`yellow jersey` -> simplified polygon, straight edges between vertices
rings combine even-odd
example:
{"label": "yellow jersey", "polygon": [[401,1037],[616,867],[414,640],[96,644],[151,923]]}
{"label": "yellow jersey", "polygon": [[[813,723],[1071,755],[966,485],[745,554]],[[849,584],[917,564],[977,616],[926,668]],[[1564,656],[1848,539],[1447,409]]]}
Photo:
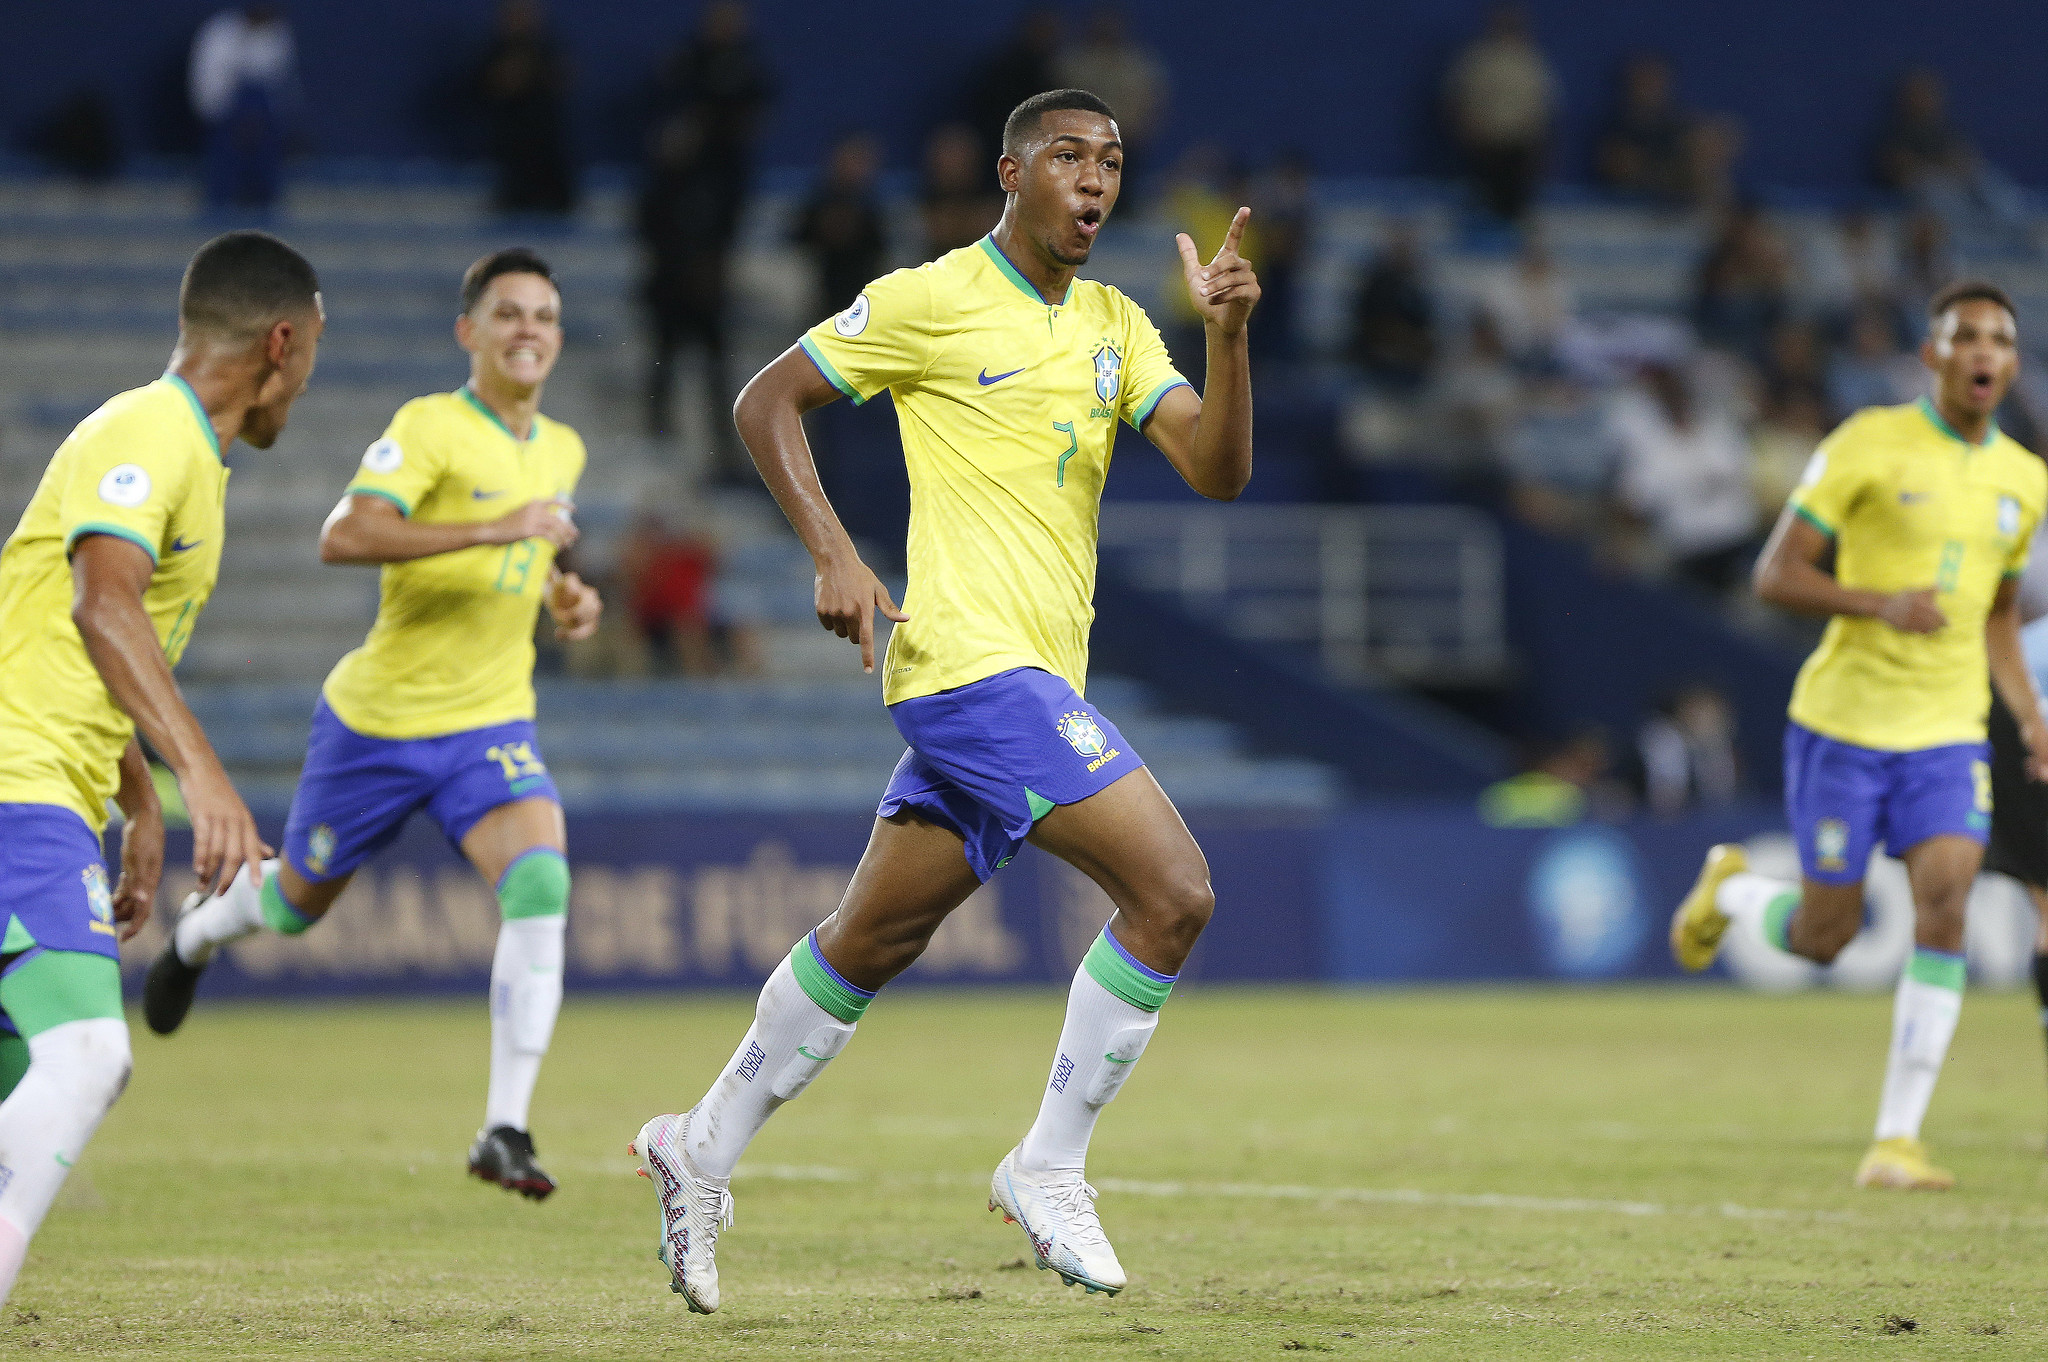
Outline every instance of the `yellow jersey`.
{"label": "yellow jersey", "polygon": [[[532,677],[536,621],[556,551],[549,542],[531,537],[508,545],[483,545],[382,566],[378,614],[364,644],[339,660],[322,689],[330,708],[345,726],[368,736],[395,740],[437,736],[534,717]],[[571,496],[586,462],[585,446],[573,429],[536,413],[529,439],[519,440],[466,386],[453,393],[423,396],[400,407],[382,437],[369,447],[346,493],[382,497],[421,523],[462,523],[494,520],[528,501]]]}
{"label": "yellow jersey", "polygon": [[71,618],[74,590],[69,555],[80,538],[100,533],[127,540],[147,552],[155,566],[141,602],[172,666],[177,664],[217,580],[224,534],[224,500],[228,478],[213,427],[188,384],[169,375],[113,398],[81,422],[55,453],[17,527],[0,552],[0,802],[43,803],[73,809],[96,831],[107,823],[107,802],[119,786],[118,762],[134,732],[133,722],[105,687]]}
{"label": "yellow jersey", "polygon": [[1930,401],[1862,410],[1823,441],[1789,502],[1793,511],[1836,540],[1835,576],[1845,587],[1887,593],[1933,587],[1948,624],[1929,635],[1902,633],[1876,618],[1834,616],[1796,680],[1788,713],[1797,724],[1838,741],[1883,751],[1908,751],[1985,739],[1989,689],[1984,626],[2002,579],[2020,574],[2048,498],[2048,466],[1994,427],[1983,443],[1972,446],[1948,427]]}
{"label": "yellow jersey", "polygon": [[1084,690],[1097,556],[1099,503],[1119,417],[1141,431],[1166,392],[1187,382],[1173,368],[1158,332],[1138,305],[1106,284],[1076,279],[1056,303],[1042,298],[988,237],[915,269],[900,270],[872,283],[846,311],[813,327],[799,343],[831,384],[858,404],[887,389],[896,406],[911,489],[906,622],[895,627],[885,662],[885,703],[951,690],[1015,667],[1039,667]]}

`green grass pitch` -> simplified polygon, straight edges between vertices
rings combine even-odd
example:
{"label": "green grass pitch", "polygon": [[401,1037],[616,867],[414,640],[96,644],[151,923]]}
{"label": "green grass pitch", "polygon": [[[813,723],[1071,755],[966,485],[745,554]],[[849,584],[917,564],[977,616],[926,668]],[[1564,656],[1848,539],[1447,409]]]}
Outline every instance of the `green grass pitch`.
{"label": "green grass pitch", "polygon": [[172,1042],[136,1030],[137,1074],[45,1226],[0,1325],[0,1353],[136,1358],[1255,1358],[1299,1351],[1423,1358],[2033,1357],[2048,1349],[2048,1193],[2041,1044],[2030,1001],[2015,993],[1971,998],[1927,1133],[1963,1183],[1949,1196],[1861,1192],[1849,1185],[1874,1109],[1890,1000],[1876,997],[1769,997],[1673,990],[1333,992],[1190,989],[1172,1001],[1146,1060],[1104,1120],[1090,1161],[1106,1223],[1133,1279],[1120,1298],[1088,1297],[1022,1265],[1023,1236],[984,1210],[987,1174],[1035,1110],[1063,994],[903,992],[882,999],[843,1058],[767,1128],[735,1183],[738,1222],[720,1241],[725,1307],[713,1318],[691,1317],[655,1261],[656,1205],[623,1152],[642,1119],[693,1099],[730,1052],[752,1007],[747,997],[571,999],[536,1104],[539,1149],[563,1190],[539,1206],[464,1178],[462,1158],[479,1113],[487,1030],[482,1004],[204,1008]]}

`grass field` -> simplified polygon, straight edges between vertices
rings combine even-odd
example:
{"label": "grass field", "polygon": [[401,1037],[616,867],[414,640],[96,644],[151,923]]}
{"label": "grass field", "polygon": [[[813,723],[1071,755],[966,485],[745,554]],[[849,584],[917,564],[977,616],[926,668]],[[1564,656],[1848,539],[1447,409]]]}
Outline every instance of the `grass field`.
{"label": "grass field", "polygon": [[751,999],[571,1000],[536,1105],[541,1153],[563,1190],[540,1206],[464,1179],[461,1159],[478,1114],[486,1033],[481,1005],[203,1009],[174,1042],[136,1031],[137,1075],[41,1233],[0,1329],[0,1352],[140,1358],[878,1357],[1245,1358],[1300,1351],[1416,1357],[2028,1357],[2048,1351],[2048,1185],[2040,1040],[2029,1001],[2014,993],[1972,998],[1927,1133],[1963,1181],[1946,1197],[1859,1192],[1848,1183],[1875,1107],[1888,998],[1761,998],[1708,990],[1338,993],[1192,990],[1172,1002],[1154,1045],[1099,1131],[1090,1166],[1132,1287],[1110,1301],[1020,1266],[1023,1236],[983,1210],[988,1171],[1030,1120],[1058,1021],[1059,995],[908,993],[883,999],[833,1070],[768,1128],[735,1183],[739,1220],[720,1242],[725,1308],[711,1319],[689,1316],[652,1258],[658,1216],[623,1147],[644,1118],[693,1099],[736,1042]]}

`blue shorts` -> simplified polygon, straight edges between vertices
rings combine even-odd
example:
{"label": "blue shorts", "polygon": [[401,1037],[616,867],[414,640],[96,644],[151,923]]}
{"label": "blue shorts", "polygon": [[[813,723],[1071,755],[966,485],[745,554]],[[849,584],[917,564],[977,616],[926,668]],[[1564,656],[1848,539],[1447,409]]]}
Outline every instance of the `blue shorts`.
{"label": "blue shorts", "polygon": [[1895,857],[1928,838],[1945,835],[1965,836],[1983,844],[1989,837],[1991,799],[1988,743],[1973,742],[1902,752],[1872,750],[1828,738],[1788,722],[1785,740],[1785,789],[1788,818],[1797,841],[1804,876],[1823,883],[1844,884],[1862,881],[1872,848],[1880,842]]}
{"label": "blue shorts", "polygon": [[1014,856],[1039,818],[1054,807],[1084,800],[1144,764],[1118,730],[1063,679],[1036,668],[1018,668],[942,693],[900,701],[888,711],[910,747],[894,771],[877,813],[883,818],[908,810],[963,837],[968,863],[984,882]]}
{"label": "blue shorts", "polygon": [[4,924],[0,955],[7,957],[10,971],[43,950],[93,953],[119,959],[119,929],[114,920],[110,885],[99,838],[76,811],[56,805],[33,803],[0,803],[0,924]]}
{"label": "blue shorts", "polygon": [[313,716],[306,760],[288,815],[282,854],[298,873],[315,882],[348,874],[396,838],[410,815],[424,807],[459,853],[462,838],[492,809],[524,798],[560,799],[539,751],[534,723],[524,720],[429,738],[385,740],[356,733],[337,718],[322,697]]}

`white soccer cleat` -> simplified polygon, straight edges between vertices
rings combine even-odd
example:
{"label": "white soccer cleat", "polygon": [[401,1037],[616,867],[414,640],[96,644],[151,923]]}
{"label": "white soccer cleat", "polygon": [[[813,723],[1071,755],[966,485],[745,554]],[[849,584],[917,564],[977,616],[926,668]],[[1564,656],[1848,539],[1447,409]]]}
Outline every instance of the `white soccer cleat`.
{"label": "white soccer cleat", "polygon": [[733,1201],[726,1180],[705,1177],[692,1170],[682,1146],[690,1115],[660,1115],[647,1122],[627,1151],[641,1159],[639,1174],[653,1182],[662,1208],[662,1235],[657,1257],[671,1272],[671,1291],[683,1295],[692,1312],[710,1314],[718,1308],[720,1297],[714,1254],[718,1230],[733,1223]]}
{"label": "white soccer cleat", "polygon": [[1002,1212],[1006,1222],[1019,1224],[1028,1237],[1038,1268],[1056,1270],[1065,1285],[1083,1284],[1088,1293],[1103,1292],[1114,1295],[1126,1286],[1126,1275],[1103,1230],[1093,1203],[1097,1194],[1079,1173],[1032,1173],[1016,1167],[1017,1149],[1013,1149],[999,1164],[993,1175],[989,1209]]}

